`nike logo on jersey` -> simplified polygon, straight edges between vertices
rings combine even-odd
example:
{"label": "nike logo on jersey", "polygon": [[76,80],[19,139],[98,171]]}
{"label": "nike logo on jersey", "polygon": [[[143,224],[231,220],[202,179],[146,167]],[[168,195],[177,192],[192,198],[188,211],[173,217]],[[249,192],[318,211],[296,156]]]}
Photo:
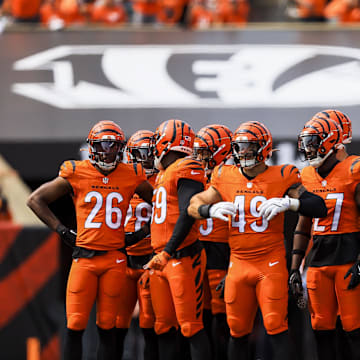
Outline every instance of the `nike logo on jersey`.
{"label": "nike logo on jersey", "polygon": [[116,263],[119,264],[125,261],[124,259],[116,259]]}
{"label": "nike logo on jersey", "polygon": [[172,266],[175,267],[180,264],[182,263],[180,262],[175,262],[177,263],[172,263]]}
{"label": "nike logo on jersey", "polygon": [[201,173],[199,172],[198,172],[191,170],[191,175],[197,175]]}
{"label": "nike logo on jersey", "polygon": [[271,267],[279,263],[279,261],[274,261],[276,262],[269,262],[269,267]]}

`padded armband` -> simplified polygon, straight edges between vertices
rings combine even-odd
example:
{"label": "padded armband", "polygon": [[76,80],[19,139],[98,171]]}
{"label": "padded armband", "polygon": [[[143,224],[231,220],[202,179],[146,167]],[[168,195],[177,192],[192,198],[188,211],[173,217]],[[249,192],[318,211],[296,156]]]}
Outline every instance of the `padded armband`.
{"label": "padded armband", "polygon": [[321,218],[326,216],[327,214],[327,208],[325,204],[325,201],[319,196],[314,194],[307,191],[305,191],[299,198],[300,202],[299,213],[302,215],[309,217]]}
{"label": "padded armband", "polygon": [[210,208],[211,208],[213,204],[208,204],[206,205],[200,205],[198,209],[198,212],[201,217],[205,218],[209,218],[210,216],[209,211],[210,213]]}

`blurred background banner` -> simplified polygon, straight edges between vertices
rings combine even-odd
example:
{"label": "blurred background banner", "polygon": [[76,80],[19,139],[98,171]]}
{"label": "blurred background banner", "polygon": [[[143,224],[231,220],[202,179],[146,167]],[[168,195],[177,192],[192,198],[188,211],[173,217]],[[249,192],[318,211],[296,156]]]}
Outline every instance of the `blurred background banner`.
{"label": "blurred background banner", "polygon": [[28,339],[36,339],[41,345],[39,351],[42,360],[60,360],[60,326],[63,322],[63,305],[60,300],[59,271],[59,244],[58,236],[45,227],[23,227],[7,223],[0,223],[0,302],[1,306],[0,325],[0,338],[1,358],[6,360],[31,359],[26,356]]}
{"label": "blurred background banner", "polygon": [[27,180],[36,177],[46,178],[57,174],[51,166],[33,166],[32,158],[48,160],[75,157],[91,126],[100,119],[110,119],[120,123],[128,137],[140,128],[154,129],[167,118],[180,118],[190,123],[197,130],[208,123],[222,123],[234,130],[241,121],[258,120],[268,125],[276,140],[295,139],[305,121],[318,111],[325,108],[340,108],[353,119],[354,139],[360,134],[360,126],[357,120],[360,116],[360,50],[359,33],[352,28],[310,27],[275,28],[265,26],[238,30],[192,32],[179,29],[157,30],[86,30],[56,32],[40,31],[9,31],[0,36],[0,69],[2,76],[2,85],[0,89],[0,152]]}

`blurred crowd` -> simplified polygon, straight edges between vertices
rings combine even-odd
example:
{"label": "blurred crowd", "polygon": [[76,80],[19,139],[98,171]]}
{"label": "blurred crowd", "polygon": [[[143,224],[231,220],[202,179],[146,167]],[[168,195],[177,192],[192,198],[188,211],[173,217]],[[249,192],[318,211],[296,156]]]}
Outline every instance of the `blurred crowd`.
{"label": "blurred crowd", "polygon": [[[108,26],[134,24],[134,25],[151,24],[158,26],[180,25],[188,28],[201,29],[219,26],[226,24],[233,26],[243,26],[248,22],[253,20],[251,16],[256,0],[0,0],[0,14],[9,21],[39,23],[53,30],[60,30],[67,26],[74,26],[88,24],[99,24]],[[282,8],[283,20],[300,21],[315,21],[345,23],[360,22],[360,0],[285,0],[271,0],[271,6]]]}

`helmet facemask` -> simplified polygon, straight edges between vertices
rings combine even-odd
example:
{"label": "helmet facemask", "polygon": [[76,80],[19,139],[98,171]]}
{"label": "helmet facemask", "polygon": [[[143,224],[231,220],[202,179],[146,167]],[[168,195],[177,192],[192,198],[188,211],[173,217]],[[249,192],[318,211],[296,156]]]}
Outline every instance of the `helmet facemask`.
{"label": "helmet facemask", "polygon": [[197,160],[201,161],[204,167],[206,175],[210,175],[216,164],[216,162],[214,161],[212,152],[208,148],[204,147],[196,147],[196,145],[195,144],[193,151],[193,158]]}
{"label": "helmet facemask", "polygon": [[236,141],[232,143],[232,147],[234,159],[236,164],[242,168],[247,168],[249,169],[255,166],[261,162],[266,159],[259,159],[259,153],[261,157],[261,148],[259,142],[255,141],[246,141],[240,140],[242,141]]}
{"label": "helmet facemask", "polygon": [[146,146],[142,147],[138,147],[130,148],[129,150],[131,157],[132,162],[140,163],[144,169],[146,174],[149,176],[153,174],[154,174],[155,170],[154,163],[154,156],[150,146]]}
{"label": "helmet facemask", "polygon": [[94,164],[104,171],[109,171],[113,170],[122,159],[124,145],[124,142],[112,139],[102,139],[98,140],[88,140],[89,145],[90,149],[89,153],[90,163]]}
{"label": "helmet facemask", "polygon": [[326,151],[322,144],[324,140],[319,135],[315,134],[304,134],[299,136],[298,143],[298,150],[300,153],[303,161],[308,161],[310,165],[315,168],[320,167],[329,156],[333,153],[333,148],[325,154]]}

